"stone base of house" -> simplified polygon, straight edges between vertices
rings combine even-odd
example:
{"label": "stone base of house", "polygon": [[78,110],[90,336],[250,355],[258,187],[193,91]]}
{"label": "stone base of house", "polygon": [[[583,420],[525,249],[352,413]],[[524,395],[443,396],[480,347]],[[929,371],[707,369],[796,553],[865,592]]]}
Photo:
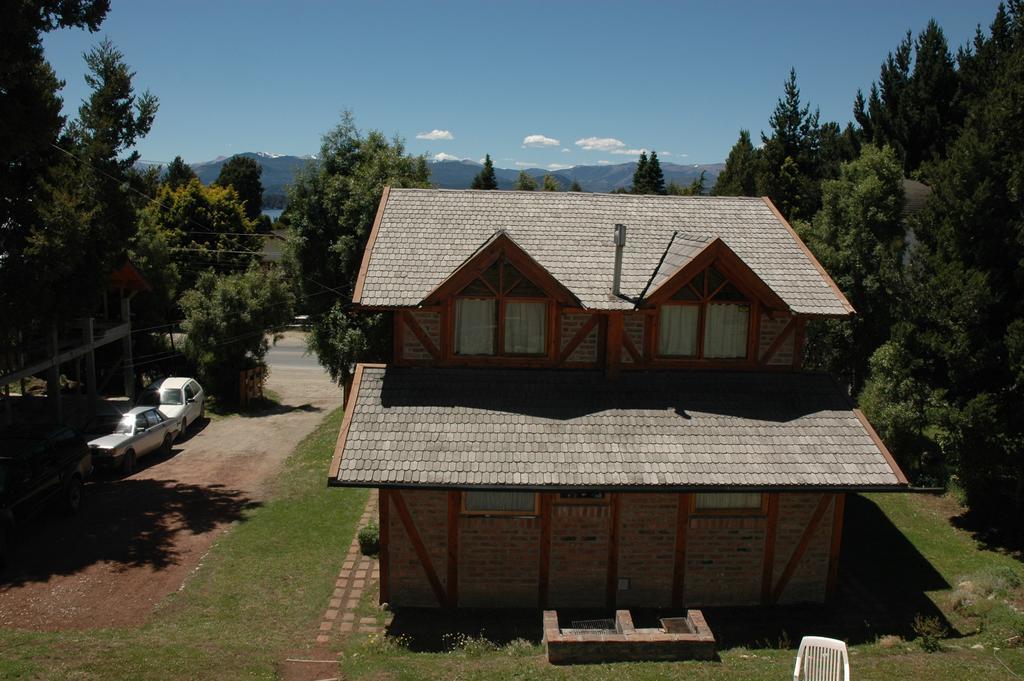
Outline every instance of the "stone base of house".
{"label": "stone base of house", "polygon": [[709,660],[715,658],[715,639],[700,610],[688,610],[685,618],[662,619],[662,628],[635,628],[629,610],[616,610],[613,630],[585,630],[560,627],[557,611],[549,610],[544,612],[544,640],[549,662],[553,664],[583,664],[628,661],[658,661]]}

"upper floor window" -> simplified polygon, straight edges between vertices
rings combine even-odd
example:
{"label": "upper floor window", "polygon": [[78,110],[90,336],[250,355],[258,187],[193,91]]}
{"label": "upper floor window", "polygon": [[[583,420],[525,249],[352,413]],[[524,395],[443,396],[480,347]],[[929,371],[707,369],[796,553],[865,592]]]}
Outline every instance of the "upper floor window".
{"label": "upper floor window", "polygon": [[752,303],[713,266],[709,266],[684,285],[667,301],[660,306],[658,328],[658,355],[671,358],[724,359],[742,359],[747,357],[748,340]]}
{"label": "upper floor window", "polygon": [[543,291],[527,279],[510,263],[499,259],[462,289],[456,296],[454,322],[454,350],[456,355],[467,356],[519,355],[534,356],[546,354],[548,299]]}

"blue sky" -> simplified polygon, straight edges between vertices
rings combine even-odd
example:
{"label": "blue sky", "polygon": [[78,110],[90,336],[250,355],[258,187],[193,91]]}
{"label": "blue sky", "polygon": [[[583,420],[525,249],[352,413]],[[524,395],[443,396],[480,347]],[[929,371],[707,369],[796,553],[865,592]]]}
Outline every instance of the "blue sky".
{"label": "blue sky", "polygon": [[66,108],[75,109],[86,92],[81,55],[105,35],[115,42],[137,74],[136,85],[157,95],[161,106],[152,132],[138,147],[144,159],[164,162],[180,154],[190,163],[249,150],[299,155],[317,152],[321,135],[337,123],[341,110],[352,109],[360,126],[403,136],[411,152],[477,160],[488,152],[500,167],[619,163],[635,159],[637,149],[655,149],[670,163],[708,163],[724,160],[740,129],[764,130],[790,67],[796,67],[803,98],[820,108],[823,120],[849,121],[854,93],[877,79],[879,64],[908,29],[918,32],[933,17],[942,25],[953,48],[973,38],[976,25],[989,26],[997,0],[863,0],[856,2],[571,2],[310,2],[113,0],[110,14],[97,34],[62,29],[45,37],[46,55],[64,80]]}

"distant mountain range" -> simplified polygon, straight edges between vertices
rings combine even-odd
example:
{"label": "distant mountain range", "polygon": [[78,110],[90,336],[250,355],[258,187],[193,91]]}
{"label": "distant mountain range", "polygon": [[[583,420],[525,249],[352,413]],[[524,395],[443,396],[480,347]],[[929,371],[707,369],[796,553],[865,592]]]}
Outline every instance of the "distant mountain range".
{"label": "distant mountain range", "polygon": [[[581,165],[566,169],[551,171],[540,168],[526,168],[526,172],[539,181],[547,174],[553,175],[563,190],[568,189],[574,180],[587,192],[607,192],[631,186],[636,162],[619,164],[597,165]],[[255,159],[263,167],[264,207],[283,207],[286,189],[301,168],[315,159],[315,157],[272,154],[264,152],[246,152],[239,155]],[[469,188],[475,175],[480,172],[482,165],[473,160],[455,161],[429,161],[432,182],[437,188],[460,189]],[[661,166],[667,183],[671,181],[687,186],[704,171],[705,185],[710,190],[725,164],[682,165],[662,162]],[[221,156],[212,160],[191,165],[203,183],[207,185],[216,179],[223,165],[231,157]],[[518,169],[494,168],[500,189],[513,189],[519,173]]]}

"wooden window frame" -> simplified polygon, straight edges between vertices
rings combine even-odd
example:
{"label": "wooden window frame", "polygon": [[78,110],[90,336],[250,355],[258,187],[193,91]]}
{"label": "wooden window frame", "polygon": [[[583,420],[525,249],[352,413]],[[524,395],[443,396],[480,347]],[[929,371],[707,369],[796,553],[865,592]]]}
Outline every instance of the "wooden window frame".
{"label": "wooden window frame", "polygon": [[467,509],[467,498],[469,493],[476,492],[515,492],[518,490],[465,490],[461,495],[460,510],[461,515],[476,517],[519,517],[526,518],[539,516],[540,512],[540,502],[539,493],[534,492],[534,503],[532,512],[522,511],[484,511]]}
{"label": "wooden window frame", "polygon": [[[554,301],[548,296],[511,296],[506,293],[524,280],[537,288],[543,290],[525,274],[508,257],[498,257],[462,288],[464,289],[474,282],[480,282],[490,290],[492,295],[461,295],[457,294],[452,297],[452,311],[450,318],[451,357],[459,361],[487,360],[495,358],[507,358],[527,360],[539,360],[550,359],[551,353],[554,315],[553,310]],[[455,342],[457,333],[455,308],[460,300],[494,300],[496,316],[494,354],[460,354],[455,351]],[[520,302],[543,303],[545,307],[544,315],[545,325],[542,351],[538,353],[513,353],[505,351],[505,337],[506,307],[509,302]],[[493,265],[498,265],[498,284],[496,290],[482,275]],[[504,279],[506,264],[519,272],[519,277],[508,286],[505,285]]]}
{"label": "wooden window frame", "polygon": [[[758,304],[756,297],[731,278],[715,260],[710,263],[672,291],[672,297],[685,288],[689,288],[698,298],[694,300],[674,300],[670,297],[662,302],[657,308],[654,321],[653,348],[653,355],[656,360],[672,362],[707,362],[743,365],[756,361],[755,347],[757,315],[755,311]],[[748,307],[748,322],[746,352],[743,357],[705,357],[705,328],[708,308],[712,304],[723,304],[744,305]],[[660,340],[661,309],[666,306],[696,306],[698,311],[696,355],[669,355],[661,353]],[[731,285],[748,299],[741,301],[715,300],[715,296],[723,290],[727,285]],[[707,273],[712,267],[716,269],[723,280],[713,291],[709,290]],[[703,289],[700,293],[690,284],[699,275],[703,275]]]}
{"label": "wooden window frame", "polygon": [[604,491],[597,490],[605,496],[599,499],[589,498],[564,498],[560,495],[567,493],[563,491],[554,493],[554,505],[579,506],[606,506],[610,505],[611,498],[613,493]]}
{"label": "wooden window frame", "polygon": [[[697,508],[697,497],[702,492],[695,492],[690,495],[690,502],[689,515],[708,516],[725,516],[758,517],[767,516],[770,495],[764,492],[760,493],[761,499],[760,507],[738,508],[725,508],[721,509],[701,508]],[[707,492],[710,493],[732,493],[730,492]]]}

